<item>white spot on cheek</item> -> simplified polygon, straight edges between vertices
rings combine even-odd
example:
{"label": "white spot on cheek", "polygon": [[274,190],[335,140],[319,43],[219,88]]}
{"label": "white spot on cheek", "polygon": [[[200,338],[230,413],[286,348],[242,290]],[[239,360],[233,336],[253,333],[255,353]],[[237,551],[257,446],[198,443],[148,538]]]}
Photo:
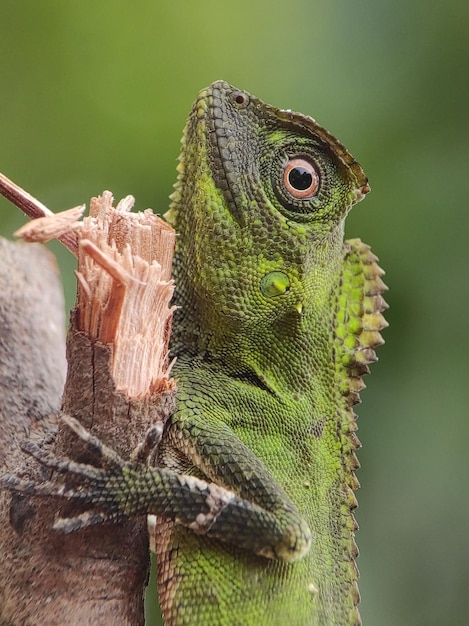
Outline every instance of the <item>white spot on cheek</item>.
{"label": "white spot on cheek", "polygon": [[314,594],[318,594],[319,592],[319,590],[313,582],[309,582],[311,583],[308,583],[308,591]]}

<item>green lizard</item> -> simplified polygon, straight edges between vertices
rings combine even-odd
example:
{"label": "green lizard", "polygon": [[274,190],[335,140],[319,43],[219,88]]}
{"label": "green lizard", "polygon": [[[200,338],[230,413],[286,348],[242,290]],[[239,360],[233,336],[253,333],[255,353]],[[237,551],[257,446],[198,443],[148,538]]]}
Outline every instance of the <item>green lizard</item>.
{"label": "green lizard", "polygon": [[[362,169],[342,145],[310,117],[270,106],[220,80],[198,94],[184,133],[177,181],[167,217],[178,233],[174,272],[177,310],[171,346],[177,361],[173,371],[178,385],[177,410],[162,431],[157,468],[122,461],[68,418],[66,422],[105,457],[103,470],[53,458],[30,448],[40,461],[64,473],[72,472],[82,485],[78,493],[62,489],[61,495],[78,497],[101,513],[63,521],[64,530],[126,515],[157,513],[157,545],[160,602],[167,626],[359,625],[354,516],[358,441],[353,408],[363,384],[361,378],[376,357],[372,348],[382,343],[380,331],[385,326],[382,274],[370,249],[358,239],[343,242],[344,222],[348,210],[370,190]],[[11,481],[10,488],[25,489]]]}

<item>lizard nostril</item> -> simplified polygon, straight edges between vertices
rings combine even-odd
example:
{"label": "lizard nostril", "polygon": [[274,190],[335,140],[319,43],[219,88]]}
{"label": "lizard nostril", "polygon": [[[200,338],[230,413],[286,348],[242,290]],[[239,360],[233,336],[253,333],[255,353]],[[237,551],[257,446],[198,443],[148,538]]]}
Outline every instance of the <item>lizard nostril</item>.
{"label": "lizard nostril", "polygon": [[249,96],[245,93],[241,91],[235,91],[231,93],[231,98],[234,104],[235,103],[239,108],[243,108],[246,107],[249,103]]}

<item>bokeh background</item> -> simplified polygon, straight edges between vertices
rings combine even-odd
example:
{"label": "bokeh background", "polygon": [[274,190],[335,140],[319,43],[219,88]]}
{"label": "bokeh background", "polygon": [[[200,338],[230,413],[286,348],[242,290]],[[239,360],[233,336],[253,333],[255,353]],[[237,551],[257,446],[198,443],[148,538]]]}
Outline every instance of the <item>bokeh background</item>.
{"label": "bokeh background", "polygon": [[[390,327],[359,410],[360,437],[362,442],[358,517],[363,621],[370,626],[469,624],[469,474],[468,355],[467,324],[469,305],[468,198],[469,4],[466,0],[353,0],[240,0],[232,1],[82,0],[73,3],[54,0],[0,0],[0,170],[56,211],[74,206],[109,188],[118,198],[132,192],[139,207],[165,211],[174,178],[180,135],[196,91],[221,77],[275,105],[310,113],[341,139],[365,167],[374,191],[348,218],[347,234],[370,242],[387,272]],[[0,198],[0,233],[9,237],[24,220],[17,209]],[[56,245],[70,307],[74,296],[73,259]],[[160,624],[150,605],[149,624]]]}

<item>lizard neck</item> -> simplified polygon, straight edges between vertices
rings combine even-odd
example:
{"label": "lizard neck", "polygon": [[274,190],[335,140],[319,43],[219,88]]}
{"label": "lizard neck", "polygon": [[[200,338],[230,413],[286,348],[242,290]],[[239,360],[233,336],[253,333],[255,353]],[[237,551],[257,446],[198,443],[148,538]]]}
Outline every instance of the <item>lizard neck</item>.
{"label": "lizard neck", "polygon": [[191,281],[191,264],[177,253],[175,264],[176,292],[176,304],[181,307],[176,314],[172,339],[172,351],[175,356],[189,354],[191,358],[198,355],[208,361],[220,363],[224,372],[230,375],[256,381],[274,393],[281,393],[285,391],[302,393],[311,391],[311,375],[315,372],[329,372],[332,378],[334,370],[334,339],[332,331],[334,323],[337,296],[343,258],[343,234],[341,228],[332,237],[318,245],[316,255],[310,254],[299,263],[304,270],[299,278],[302,291],[292,298],[288,306],[281,302],[271,307],[256,306],[255,298],[250,293],[242,313],[237,315],[233,307],[226,313],[226,307],[216,305],[220,302],[220,293],[226,287],[219,282],[218,289],[201,297],[197,280]]}

